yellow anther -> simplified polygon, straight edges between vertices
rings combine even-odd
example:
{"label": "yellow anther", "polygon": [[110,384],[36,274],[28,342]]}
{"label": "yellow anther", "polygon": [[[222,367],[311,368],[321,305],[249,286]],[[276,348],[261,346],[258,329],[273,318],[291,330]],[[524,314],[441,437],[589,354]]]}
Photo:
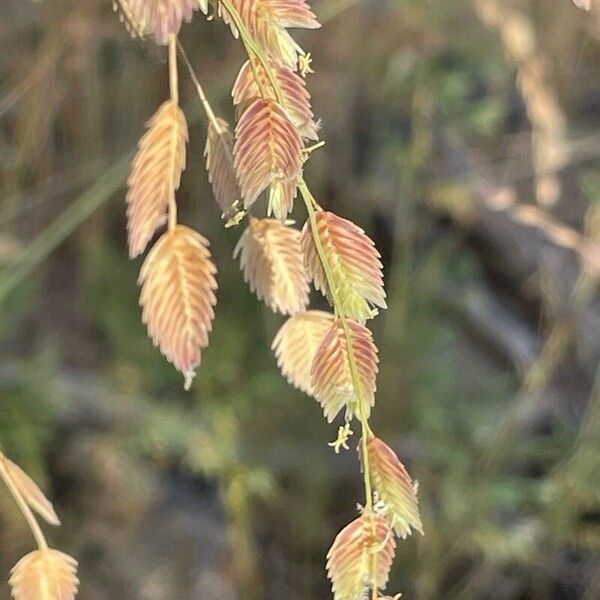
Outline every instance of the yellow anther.
{"label": "yellow anther", "polygon": [[349,447],[347,443],[350,436],[354,434],[350,427],[349,423],[347,423],[343,426],[339,426],[337,438],[335,441],[328,443],[328,446],[333,447],[336,454],[338,454],[341,448],[347,449],[348,451]]}
{"label": "yellow anther", "polygon": [[300,74],[304,79],[308,74],[315,73],[311,67],[312,59],[310,52],[300,56],[298,60],[298,66]]}

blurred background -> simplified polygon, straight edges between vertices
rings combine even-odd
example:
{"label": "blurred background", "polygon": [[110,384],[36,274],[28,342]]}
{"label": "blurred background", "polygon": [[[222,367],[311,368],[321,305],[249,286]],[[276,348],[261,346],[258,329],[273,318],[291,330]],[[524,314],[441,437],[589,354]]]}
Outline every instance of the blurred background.
{"label": "blurred background", "polygon": [[[321,204],[358,222],[376,241],[384,260],[390,308],[372,323],[382,362],[372,427],[395,448],[419,484],[425,534],[400,543],[389,590],[417,599],[600,599],[600,310],[600,9],[585,13],[566,0],[316,0],[312,5],[324,28],[296,35],[315,60],[308,82],[327,146],[313,153],[305,174]],[[124,184],[131,155],[148,119],[168,93],[165,52],[149,41],[131,40],[108,0],[1,0],[0,39],[0,439],[4,452],[30,473],[54,499],[64,526],[47,534],[52,543],[79,559],[82,600],[322,599],[330,597],[323,559],[337,531],[354,517],[363,489],[354,449],[338,456],[326,444],[337,435],[313,400],[287,386],[268,347],[282,320],[255,300],[230,257],[241,228],[224,229],[205,177],[202,154],[207,127],[187,74],[181,70],[182,99],[190,124],[188,164],[178,196],[181,218],[209,237],[219,272],[219,303],[211,343],[191,392],[183,393],[181,378],[152,346],[140,321],[136,283],[139,261],[129,262],[126,254]],[[218,113],[232,120],[229,92],[244,55],[226,27],[197,14],[180,37]],[[3,576],[33,542],[8,493],[0,491],[0,572]],[[0,598],[9,598],[8,585],[0,585]]]}

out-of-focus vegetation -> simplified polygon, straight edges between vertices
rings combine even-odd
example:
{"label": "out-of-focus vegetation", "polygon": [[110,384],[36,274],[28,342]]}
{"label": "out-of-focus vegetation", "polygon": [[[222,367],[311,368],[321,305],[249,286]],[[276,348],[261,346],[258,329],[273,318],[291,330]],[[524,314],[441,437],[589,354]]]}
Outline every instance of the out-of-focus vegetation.
{"label": "out-of-focus vegetation", "polygon": [[[600,596],[600,308],[597,295],[600,177],[600,11],[581,12],[568,0],[320,0],[313,5],[324,27],[300,37],[315,59],[310,87],[326,146],[313,154],[306,173],[322,204],[354,219],[373,235],[385,261],[389,308],[373,324],[381,359],[374,427],[397,449],[418,481],[426,536],[401,544],[392,585],[409,598],[596,598]],[[210,237],[219,273],[219,302],[212,340],[191,393],[182,392],[180,378],[152,346],[140,321],[135,283],[137,266],[126,260],[123,182],[131,152],[149,115],[166,93],[165,55],[153,45],[131,40],[105,0],[5,1],[0,22],[0,336],[0,442],[5,452],[47,485],[65,518],[59,545],[81,561],[82,599],[327,598],[324,555],[338,529],[355,514],[354,498],[361,497],[354,450],[338,456],[325,444],[336,436],[313,401],[289,388],[278,373],[268,346],[282,320],[254,301],[230,256],[240,230],[223,228],[204,173],[202,151],[206,128],[189,82],[181,75],[191,130],[188,167],[180,195],[182,218]],[[198,17],[182,31],[182,42],[214,103],[231,116],[229,89],[243,56],[224,25]],[[8,497],[0,495],[1,566],[5,574],[28,541]]]}

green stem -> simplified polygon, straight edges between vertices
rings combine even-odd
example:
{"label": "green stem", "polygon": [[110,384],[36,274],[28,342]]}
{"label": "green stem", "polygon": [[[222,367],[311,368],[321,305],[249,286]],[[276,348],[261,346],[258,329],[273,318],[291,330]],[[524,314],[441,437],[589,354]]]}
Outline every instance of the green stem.
{"label": "green stem", "polygon": [[[376,529],[373,506],[373,492],[371,483],[370,468],[368,453],[368,438],[372,433],[368,423],[366,403],[362,389],[360,378],[352,344],[352,334],[347,322],[341,310],[341,304],[324,248],[319,237],[316,210],[320,209],[315,199],[301,176],[299,186],[308,213],[312,234],[319,258],[323,266],[335,314],[341,324],[345,334],[352,384],[355,391],[359,419],[361,423],[361,445],[364,485],[365,489],[365,510],[370,515],[372,539],[375,540]],[[261,84],[253,64],[253,54],[259,59],[268,76],[275,91],[278,103],[283,104],[283,94],[271,68],[267,57],[261,48],[255,43],[242,21],[238,12],[229,0],[221,0],[237,27],[251,62],[255,79],[260,88]],[[377,556],[374,552],[370,564],[371,581],[375,578]],[[377,599],[377,586],[373,585],[372,595],[373,600]]]}
{"label": "green stem", "polygon": [[309,216],[309,220],[316,249],[324,270],[334,309],[345,333],[352,383],[356,393],[361,430],[361,445],[366,502],[365,507],[371,513],[373,508],[373,500],[367,443],[372,432],[369,426],[365,401],[355,356],[352,345],[352,333],[344,316],[340,310],[341,303],[324,247],[318,234],[318,227],[315,206],[316,202],[305,181],[301,179],[299,186]]}
{"label": "green stem", "polygon": [[[352,333],[346,319],[340,309],[341,305],[337,289],[334,284],[334,279],[327,259],[327,255],[319,237],[315,206],[316,202],[306,183],[302,177],[299,186],[308,214],[313,238],[318,255],[323,267],[335,312],[344,330],[352,382],[357,399],[359,418],[361,425],[361,448],[365,494],[365,510],[370,515],[372,540],[375,540],[376,528],[374,517],[373,497],[368,450],[368,439],[372,432],[369,426],[368,421],[366,405],[352,344]],[[373,552],[370,562],[370,568],[371,580],[375,579],[377,555]],[[374,584],[372,591],[372,600],[377,600],[377,586]]]}
{"label": "green stem", "polygon": [[178,50],[188,70],[191,79],[196,89],[197,94],[204,109],[208,119],[214,128],[218,135],[223,135],[223,131],[213,110],[198,79],[192,65],[184,48],[180,41],[178,39],[177,44]]}
{"label": "green stem", "polygon": [[241,39],[249,58],[254,77],[263,97],[268,97],[260,79],[257,74],[253,59],[254,57],[258,58],[266,72],[272,86],[275,91],[277,102],[283,106],[283,95],[280,87],[272,69],[268,58],[263,50],[253,39],[242,20],[240,14],[230,0],[220,0],[233,20],[235,25],[239,32]]}
{"label": "green stem", "polygon": [[[169,76],[170,96],[173,103],[179,104],[178,76],[177,59],[177,36],[170,33],[168,43],[168,54]],[[169,231],[174,230],[177,225],[177,207],[173,182],[174,180],[174,161],[172,160],[170,166],[170,195],[168,203],[168,227]],[[175,136],[177,135],[177,130],[173,128],[171,144],[174,145],[176,142]]]}

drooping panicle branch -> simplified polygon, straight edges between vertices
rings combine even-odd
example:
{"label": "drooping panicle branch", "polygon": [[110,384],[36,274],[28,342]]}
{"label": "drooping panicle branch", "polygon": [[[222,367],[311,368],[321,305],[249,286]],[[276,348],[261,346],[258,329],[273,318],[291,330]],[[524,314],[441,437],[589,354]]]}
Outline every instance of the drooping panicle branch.
{"label": "drooping panicle branch", "polygon": [[[316,398],[330,423],[343,411],[345,421],[332,445],[336,451],[348,447],[352,420],[358,420],[361,432],[359,450],[366,497],[359,517],[340,532],[329,551],[327,567],[336,600],[356,600],[368,593],[374,600],[387,583],[396,544],[395,536],[406,537],[413,529],[422,532],[415,486],[393,450],[373,434],[368,419],[374,405],[378,367],[377,348],[366,323],[386,307],[382,266],[375,245],[359,226],[319,206],[303,177],[303,167],[313,151],[322,146],[318,132],[305,79],[311,70],[309,57],[287,31],[292,27],[314,29],[320,26],[305,0],[218,0],[215,12],[241,41],[248,55],[231,91],[238,124],[233,128],[214,112],[181,44],[179,48],[207,117],[206,166],[213,192],[228,225],[236,224],[247,214],[236,207],[256,210],[263,195],[266,199],[265,218],[251,217],[234,251],[250,289],[273,310],[290,317],[277,333],[272,346],[282,372],[291,384]],[[155,117],[141,142],[127,193],[131,256],[142,253],[168,213],[168,229],[149,253],[141,271],[143,318],[155,343],[185,376],[187,389],[208,339],[214,304],[214,270],[203,237],[176,222],[175,194],[185,163],[186,133],[173,115],[167,123]],[[168,42],[169,61],[170,105],[179,108],[177,77],[177,34],[182,21],[187,19],[187,0],[180,0],[179,10],[165,15],[165,24],[149,18],[140,29],[153,34],[159,43]],[[301,232],[286,221],[299,191],[308,217]],[[307,310],[310,282],[327,298],[334,313]],[[149,164],[156,165],[161,160],[168,168],[166,185],[154,172],[140,185]],[[183,139],[183,161],[179,151]]]}

